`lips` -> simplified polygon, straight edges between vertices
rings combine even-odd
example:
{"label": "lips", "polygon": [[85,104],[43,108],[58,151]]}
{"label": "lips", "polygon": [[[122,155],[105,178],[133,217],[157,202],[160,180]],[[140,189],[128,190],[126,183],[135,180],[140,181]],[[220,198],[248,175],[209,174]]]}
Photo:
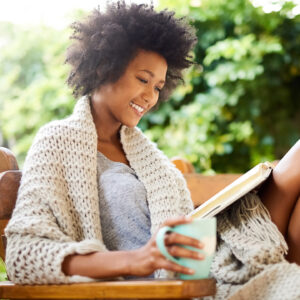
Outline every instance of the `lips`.
{"label": "lips", "polygon": [[139,115],[142,115],[144,113],[145,109],[145,108],[137,104],[132,101],[131,100],[130,105]]}

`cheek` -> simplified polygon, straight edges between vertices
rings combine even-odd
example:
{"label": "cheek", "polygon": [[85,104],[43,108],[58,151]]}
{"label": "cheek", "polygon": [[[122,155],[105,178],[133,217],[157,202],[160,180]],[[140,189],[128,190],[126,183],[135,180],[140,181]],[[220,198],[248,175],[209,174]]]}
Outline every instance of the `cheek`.
{"label": "cheek", "polygon": [[148,113],[150,110],[150,112],[158,109],[159,105],[158,99],[152,103],[150,109],[149,107]]}
{"label": "cheek", "polygon": [[153,107],[158,104],[159,95],[157,95],[154,100],[152,104],[152,108]]}

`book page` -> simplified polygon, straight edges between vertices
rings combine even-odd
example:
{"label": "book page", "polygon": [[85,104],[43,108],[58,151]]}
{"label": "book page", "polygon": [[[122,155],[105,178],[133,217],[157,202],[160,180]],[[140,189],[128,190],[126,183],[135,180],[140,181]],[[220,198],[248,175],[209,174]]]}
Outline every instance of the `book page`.
{"label": "book page", "polygon": [[256,166],[240,177],[215,195],[189,214],[191,216],[194,218],[202,217],[211,217],[215,215],[240,198],[258,186],[264,181],[268,178],[271,173],[272,169],[272,165],[267,162],[265,163],[261,163]]}

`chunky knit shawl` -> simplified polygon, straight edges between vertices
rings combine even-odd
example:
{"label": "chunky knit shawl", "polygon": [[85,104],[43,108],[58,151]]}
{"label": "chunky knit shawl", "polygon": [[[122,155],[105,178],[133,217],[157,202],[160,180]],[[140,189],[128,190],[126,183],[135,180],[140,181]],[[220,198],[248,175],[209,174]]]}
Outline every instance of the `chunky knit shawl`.
{"label": "chunky knit shawl", "polygon": [[[90,278],[81,276],[65,276],[61,270],[61,265],[65,257],[72,254],[85,254],[97,251],[108,251],[102,240],[97,185],[97,136],[88,99],[84,97],[78,101],[72,115],[67,119],[53,122],[41,128],[36,137],[25,161],[22,178],[15,210],[5,232],[7,237],[7,251],[6,262],[8,275],[13,282],[23,284],[68,283],[73,282],[94,281]],[[217,279],[218,289],[215,299],[300,299],[300,271],[298,266],[286,263],[283,256],[286,249],[286,244],[275,226],[270,220],[268,213],[256,196],[251,194],[218,217],[218,248],[210,273]],[[151,234],[155,233],[164,220],[173,216],[188,214],[192,209],[192,202],[183,176],[155,145],[146,138],[138,128],[129,128],[122,126],[120,133],[122,146],[130,164],[146,188],[151,220]]]}
{"label": "chunky knit shawl", "polygon": [[[82,281],[92,281],[91,278],[76,276],[65,276],[60,268],[65,257],[74,253],[83,254],[99,251],[107,251],[103,241],[101,231],[97,182],[97,135],[90,109],[90,104],[88,98],[84,97],[77,102],[73,114],[67,119],[53,122],[40,129],[26,158],[15,210],[5,232],[7,237],[7,249],[6,262],[8,274],[12,281],[24,284],[39,283],[64,283]],[[163,154],[157,147],[144,136],[138,128],[128,128],[123,126],[120,133],[122,145],[128,160],[146,189],[151,221],[151,233],[153,234],[165,220],[171,217],[187,214],[194,208],[183,177],[180,172]]]}

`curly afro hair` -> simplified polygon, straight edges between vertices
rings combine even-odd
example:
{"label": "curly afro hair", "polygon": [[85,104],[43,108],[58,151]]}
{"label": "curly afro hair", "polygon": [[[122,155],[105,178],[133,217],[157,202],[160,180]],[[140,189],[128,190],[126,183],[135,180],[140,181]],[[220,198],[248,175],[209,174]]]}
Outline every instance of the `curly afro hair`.
{"label": "curly afro hair", "polygon": [[72,24],[73,34],[71,37],[74,41],[67,51],[66,62],[72,66],[67,81],[68,85],[72,88],[74,96],[77,97],[90,94],[95,89],[106,83],[112,83],[118,80],[125,71],[128,64],[135,56],[139,49],[156,52],[165,58],[168,65],[168,69],[166,77],[166,83],[160,94],[159,101],[166,100],[170,93],[182,79],[182,70],[194,63],[190,59],[189,52],[196,42],[196,37],[193,28],[187,24],[183,18],[179,19],[174,17],[174,12],[164,10],[160,12],[154,11],[153,6],[132,4],[128,6],[123,0],[116,3],[109,3],[105,12],[96,9],[81,22],[76,22]]}

